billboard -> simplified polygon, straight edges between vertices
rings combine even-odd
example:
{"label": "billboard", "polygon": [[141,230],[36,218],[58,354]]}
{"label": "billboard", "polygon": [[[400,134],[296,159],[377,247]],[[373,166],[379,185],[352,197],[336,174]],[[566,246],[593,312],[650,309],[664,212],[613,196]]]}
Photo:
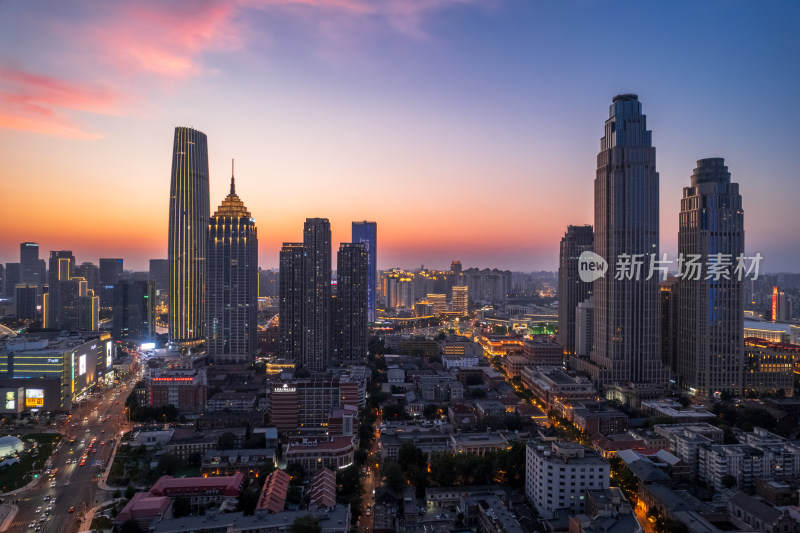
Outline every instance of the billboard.
{"label": "billboard", "polygon": [[110,369],[112,366],[112,345],[111,341],[107,341],[106,344],[106,369]]}
{"label": "billboard", "polygon": [[44,404],[44,389],[25,389],[26,401],[26,407],[42,407]]}
{"label": "billboard", "polygon": [[142,343],[140,347],[140,351],[145,351],[154,350],[156,346],[154,342],[151,342],[147,343]]}
{"label": "billboard", "polygon": [[7,391],[5,395],[5,410],[16,410],[16,391]]}
{"label": "billboard", "polygon": [[84,354],[79,356],[79,369],[78,376],[83,376],[86,372],[86,355]]}

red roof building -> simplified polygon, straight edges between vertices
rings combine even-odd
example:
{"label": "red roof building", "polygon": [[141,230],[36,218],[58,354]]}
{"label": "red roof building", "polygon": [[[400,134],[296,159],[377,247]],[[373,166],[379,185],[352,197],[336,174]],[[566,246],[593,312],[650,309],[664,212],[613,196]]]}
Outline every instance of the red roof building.
{"label": "red roof building", "polygon": [[318,507],[322,507],[333,508],[336,503],[336,474],[332,471],[326,468],[322,468],[315,473],[312,479],[310,497],[310,505]]}
{"label": "red roof building", "polygon": [[266,511],[272,513],[278,513],[283,511],[284,509],[289,486],[290,475],[282,470],[275,470],[266,479],[256,507],[256,511]]}

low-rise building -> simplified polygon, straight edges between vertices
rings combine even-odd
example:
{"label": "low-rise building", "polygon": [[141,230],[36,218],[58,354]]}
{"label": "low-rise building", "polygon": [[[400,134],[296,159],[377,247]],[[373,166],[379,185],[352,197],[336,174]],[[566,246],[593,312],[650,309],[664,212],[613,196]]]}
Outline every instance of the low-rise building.
{"label": "low-rise building", "polygon": [[527,498],[533,503],[541,516],[546,519],[554,518],[559,510],[575,513],[585,513],[585,490],[593,490],[608,489],[610,481],[610,468],[608,463],[596,453],[576,443],[559,441],[553,443],[549,446],[531,443],[526,446],[526,469],[525,490]]}
{"label": "low-rise building", "polygon": [[482,456],[491,451],[505,450],[510,449],[511,446],[508,440],[501,434],[497,432],[487,432],[483,433],[463,433],[450,435],[450,439],[452,450],[456,453],[464,453],[480,455]]}
{"label": "low-rise building", "polygon": [[234,476],[240,474],[249,479],[258,477],[262,468],[267,461],[275,462],[275,449],[259,449],[209,450],[203,457],[201,467],[201,473],[205,476],[213,477],[218,476]]}
{"label": "low-rise building", "polygon": [[598,433],[605,434],[610,434],[623,432],[627,429],[628,417],[625,413],[612,408],[606,408],[602,409],[579,409],[574,411],[572,421],[575,426],[590,435]]}
{"label": "low-rise building", "polygon": [[258,397],[258,393],[254,392],[219,392],[209,399],[206,409],[210,411],[252,411],[256,409]]}
{"label": "low-rise building", "polygon": [[348,533],[350,526],[350,505],[336,505],[333,509],[321,508],[313,510],[287,511],[276,513],[257,512],[253,515],[245,516],[242,512],[219,514],[208,514],[201,516],[192,516],[160,520],[155,525],[152,533],[284,533],[290,530],[291,526],[298,518],[310,515],[317,519],[322,533]]}
{"label": "low-rise building", "polygon": [[274,470],[266,479],[262,488],[256,507],[256,511],[265,511],[271,513],[281,513],[284,509],[291,476],[282,470]]}
{"label": "low-rise building", "polygon": [[597,397],[597,391],[588,378],[577,374],[564,371],[558,367],[525,367],[521,373],[522,381],[531,391],[537,397],[550,409],[554,404],[556,398],[578,399],[593,398]]}
{"label": "low-rise building", "polygon": [[220,477],[198,477],[176,478],[167,475],[163,476],[150,488],[149,495],[158,497],[162,496],[174,499],[180,497],[188,499],[192,506],[202,506],[211,503],[218,504],[228,498],[237,498],[244,482],[245,477],[241,472],[232,476]]}
{"label": "low-rise building", "polygon": [[331,437],[305,438],[291,438],[284,453],[287,464],[299,463],[307,473],[323,467],[336,471],[353,463],[354,443],[352,437],[344,436],[329,436]]}

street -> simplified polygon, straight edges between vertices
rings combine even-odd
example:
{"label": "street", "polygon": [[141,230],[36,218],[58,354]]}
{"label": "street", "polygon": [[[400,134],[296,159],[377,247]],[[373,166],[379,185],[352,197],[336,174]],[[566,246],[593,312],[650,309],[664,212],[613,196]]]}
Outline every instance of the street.
{"label": "street", "polygon": [[[104,390],[101,398],[90,398],[73,411],[71,418],[59,427],[62,439],[54,452],[48,465],[56,474],[52,475],[43,473],[34,488],[16,494],[12,493],[5,496],[7,503],[16,503],[19,510],[8,531],[40,531],[44,533],[70,533],[80,531],[79,522],[88,510],[100,503],[111,499],[111,494],[99,488],[100,476],[105,469],[122,434],[130,426],[126,419],[124,403],[131,389],[130,383],[112,389]],[[70,446],[69,441],[74,437],[74,444]],[[82,457],[85,457],[84,465],[80,465]]]}

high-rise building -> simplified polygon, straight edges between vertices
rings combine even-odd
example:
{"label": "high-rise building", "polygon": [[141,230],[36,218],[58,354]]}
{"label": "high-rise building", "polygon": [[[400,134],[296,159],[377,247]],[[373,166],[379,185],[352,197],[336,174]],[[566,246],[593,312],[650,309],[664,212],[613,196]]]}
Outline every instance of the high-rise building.
{"label": "high-rise building", "polygon": [[368,258],[368,305],[367,318],[369,323],[375,322],[376,318],[377,272],[377,222],[362,221],[360,222],[352,222],[352,243],[363,243],[366,245]]}
{"label": "high-rise building", "polygon": [[8,297],[13,297],[15,288],[21,281],[21,264],[17,262],[18,263],[6,263],[5,270],[5,295]]}
{"label": "high-rise building", "polygon": [[303,243],[284,243],[280,251],[279,260],[279,357],[299,363],[302,358],[304,293],[303,288]]}
{"label": "high-rise building", "polygon": [[460,286],[453,286],[452,289],[451,310],[455,313],[459,313],[462,317],[468,314],[468,286],[464,285]]}
{"label": "high-rise building", "polygon": [[[605,127],[594,185],[595,199],[594,251],[609,263],[609,272],[593,282],[594,312],[593,350],[589,361],[572,357],[573,366],[589,373],[597,386],[604,389],[611,384],[626,387],[625,400],[637,403],[641,398],[633,398],[627,394],[638,394],[648,383],[652,392],[666,384],[667,376],[660,359],[659,340],[659,309],[658,274],[648,278],[647,267],[652,254],[659,255],[659,176],[656,170],[656,156],[651,131],[647,130],[646,119],[637,95],[625,94],[614,97]],[[618,261],[630,263],[631,269],[617,271]]]}
{"label": "high-rise building", "polygon": [[169,280],[169,261],[166,259],[150,259],[149,264],[149,278],[155,282],[156,289],[159,291],[167,291]]}
{"label": "high-rise building", "polygon": [[205,341],[205,294],[206,258],[208,238],[209,207],[209,178],[207,136],[203,133],[186,127],[175,127],[170,192],[168,251],[169,273],[169,313],[168,323],[170,345],[175,348],[188,347]]}
{"label": "high-rise building", "polygon": [[594,323],[594,299],[590,297],[580,303],[576,306],[574,328],[575,332],[574,337],[574,345],[575,355],[583,357],[588,357],[592,351],[593,345]]}
{"label": "high-rise building", "polygon": [[113,305],[114,299],[113,293],[114,287],[121,277],[123,272],[123,259],[117,258],[101,258],[99,261],[99,271],[100,305],[105,308],[109,308]]}
{"label": "high-rise building", "polygon": [[592,283],[582,281],[579,276],[578,265],[578,260],[581,254],[586,251],[592,251],[594,242],[594,233],[591,225],[577,226],[570,225],[560,243],[558,282],[558,309],[559,323],[558,336],[566,354],[575,354],[575,315],[578,304],[589,298],[592,292]]}
{"label": "high-rise building", "polygon": [[1,262],[0,265],[0,295],[5,296],[5,285],[6,271],[5,267]]}
{"label": "high-rise building", "polygon": [[139,340],[150,340],[154,339],[156,313],[155,288],[155,282],[151,280],[147,281],[137,280],[121,280],[114,286],[113,325],[113,339],[129,338]]}
{"label": "high-rise building", "polygon": [[781,322],[786,322],[790,321],[793,313],[792,301],[787,296],[784,289],[774,286],[772,290],[771,301],[771,315],[772,321]]}
{"label": "high-rise building", "polygon": [[100,294],[99,278],[99,270],[98,266],[90,262],[84,262],[80,265],[76,265],[74,271],[76,277],[81,277],[86,280],[88,289],[91,290],[98,295]]}
{"label": "high-rise building", "polygon": [[41,274],[39,262],[39,247],[38,243],[32,242],[24,242],[20,244],[20,282],[29,285],[42,285],[43,281],[41,278]]}
{"label": "high-rise building", "polygon": [[303,318],[303,348],[302,365],[310,370],[323,370],[330,365],[330,333],[331,317],[330,313],[331,293],[331,232],[328,218],[310,218],[305,220],[303,248],[304,253],[303,270],[304,301]]}
{"label": "high-rise building", "polygon": [[668,279],[659,283],[660,311],[661,315],[659,325],[660,329],[661,357],[663,363],[669,370],[671,380],[675,380],[678,364],[677,366],[678,326],[678,301],[677,286],[678,282],[677,278],[670,276]]}
{"label": "high-rise building", "polygon": [[335,302],[333,341],[335,364],[348,366],[366,363],[368,338],[367,325],[369,263],[368,258],[368,249],[366,243],[341,243],[337,257],[337,295]]}
{"label": "high-rise building", "polygon": [[16,317],[22,319],[36,320],[38,317],[37,307],[39,287],[37,285],[19,284],[15,288],[14,296]]}
{"label": "high-rise building", "polygon": [[255,221],[235,191],[235,183],[232,175],[230,192],[209,221],[209,237],[207,261],[206,324],[207,337],[206,352],[211,362],[226,364],[244,364],[253,362],[257,346],[258,270],[258,241]]}
{"label": "high-rise building", "polygon": [[67,298],[67,292],[71,295],[76,291],[71,290],[67,285],[74,276],[75,259],[71,251],[51,251],[49,260],[48,277],[48,292],[43,295],[43,307],[44,327],[58,329],[76,329],[75,327],[69,328],[73,319],[66,318],[72,314],[72,297]]}
{"label": "high-rise building", "polygon": [[741,395],[744,363],[744,328],[742,283],[734,274],[733,264],[738,256],[744,253],[744,231],[742,201],[737,184],[731,182],[731,176],[721,157],[698,160],[691,178],[691,185],[684,188],[679,221],[679,256],[685,258],[700,255],[703,270],[696,275],[687,268],[678,285],[678,384],[704,398],[723,391]]}

